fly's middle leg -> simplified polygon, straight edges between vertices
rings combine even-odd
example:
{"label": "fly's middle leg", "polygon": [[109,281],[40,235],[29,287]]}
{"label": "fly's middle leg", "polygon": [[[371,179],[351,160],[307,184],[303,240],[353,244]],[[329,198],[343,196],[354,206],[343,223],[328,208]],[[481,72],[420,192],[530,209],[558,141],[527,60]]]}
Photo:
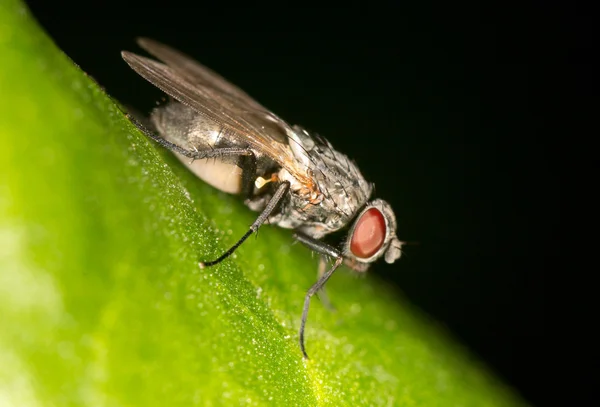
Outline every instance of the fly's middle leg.
{"label": "fly's middle leg", "polygon": [[266,206],[245,234],[229,249],[219,257],[213,261],[203,262],[199,263],[200,268],[203,268],[215,265],[221,262],[231,255],[252,233],[256,232],[259,228],[270,216],[273,213],[287,193],[290,187],[289,181],[285,181],[280,183]]}
{"label": "fly's middle leg", "polygon": [[252,153],[248,155],[243,155],[239,157],[238,165],[242,170],[241,191],[243,198],[249,199],[253,196],[254,188],[254,182],[256,178],[257,174],[257,160],[255,154],[250,151]]}
{"label": "fly's middle leg", "polygon": [[[198,150],[184,148],[163,138],[159,135],[147,128],[133,117],[129,114],[129,119],[142,131],[160,145],[170,150],[180,154],[193,160],[211,158],[239,157],[238,164],[242,170],[242,192],[247,198],[251,197],[253,191],[257,168],[257,162],[255,154],[250,148],[244,147],[226,147]],[[203,268],[215,265],[229,257],[252,233],[256,232],[259,228],[270,216],[278,206],[290,188],[290,183],[287,181],[280,183],[262,211],[246,233],[231,247],[215,260],[206,262],[200,262],[199,266]]]}

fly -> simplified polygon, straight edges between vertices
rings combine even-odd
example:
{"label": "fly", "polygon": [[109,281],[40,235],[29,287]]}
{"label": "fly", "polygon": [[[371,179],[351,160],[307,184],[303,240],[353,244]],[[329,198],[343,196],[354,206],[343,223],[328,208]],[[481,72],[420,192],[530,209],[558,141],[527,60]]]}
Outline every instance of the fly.
{"label": "fly", "polygon": [[[382,257],[389,264],[400,258],[403,243],[396,236],[396,219],[390,205],[381,199],[371,199],[373,185],[366,181],[355,164],[345,155],[335,150],[327,140],[298,126],[291,126],[254,100],[243,91],[220,76],[177,50],[149,39],[139,39],[138,44],[162,63],[127,51],[122,51],[122,57],[138,74],[174,99],[150,112],[149,129],[134,120],[141,129],[158,144],[173,151],[197,176],[213,186],[228,193],[242,195],[248,208],[260,213],[249,229],[235,244],[216,259],[199,263],[201,268],[213,266],[225,260],[253,233],[266,221],[295,231],[294,238],[319,254],[318,281],[306,292],[299,332],[299,343],[303,356],[307,358],[304,335],[310,302],[313,295],[322,291],[326,282],[343,263],[359,272],[365,272],[371,263]],[[324,236],[349,226],[347,238],[338,246],[333,246],[322,241]],[[333,259],[333,266],[327,267],[328,258]],[[322,296],[323,302],[327,305],[326,297]]]}

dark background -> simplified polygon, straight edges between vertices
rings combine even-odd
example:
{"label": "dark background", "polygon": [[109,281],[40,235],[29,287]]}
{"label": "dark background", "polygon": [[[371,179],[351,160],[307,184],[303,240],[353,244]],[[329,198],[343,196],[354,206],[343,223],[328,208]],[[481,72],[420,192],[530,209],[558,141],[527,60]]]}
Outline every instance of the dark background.
{"label": "dark background", "polygon": [[148,2],[29,0],[31,10],[61,48],[115,98],[147,112],[163,95],[131,71],[118,54],[124,49],[140,52],[133,39],[142,34],[186,51],[233,82],[290,123],[298,123],[327,137],[337,148],[356,160],[367,178],[376,183],[376,195],[389,201],[398,215],[398,238],[421,243],[406,248],[406,257],[393,266],[378,263],[372,270],[398,288],[415,304],[451,330],[467,346],[535,406],[558,400],[546,382],[544,272],[556,260],[556,227],[560,220],[559,183],[551,176],[550,141],[538,133],[544,120],[534,105],[534,83],[545,70],[539,59],[539,42],[550,27],[543,10],[455,2],[445,6],[423,2],[405,7],[378,3],[340,7],[295,10],[282,3],[277,7],[258,6],[245,9],[199,2],[163,1],[161,8]]}

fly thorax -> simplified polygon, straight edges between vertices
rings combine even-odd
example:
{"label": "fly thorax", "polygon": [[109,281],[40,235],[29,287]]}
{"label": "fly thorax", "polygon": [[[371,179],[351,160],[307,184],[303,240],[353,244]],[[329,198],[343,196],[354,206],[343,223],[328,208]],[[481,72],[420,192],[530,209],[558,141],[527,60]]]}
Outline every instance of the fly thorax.
{"label": "fly thorax", "polygon": [[289,135],[289,145],[295,157],[304,167],[313,185],[305,185],[294,179],[286,170],[280,170],[279,179],[291,181],[291,198],[282,213],[282,219],[288,224],[293,224],[307,234],[313,237],[318,238],[343,228],[352,220],[356,213],[367,201],[373,188],[364,178],[355,164],[344,155],[336,151],[329,142],[316,134],[311,134],[298,126],[294,126],[294,132]]}
{"label": "fly thorax", "polygon": [[320,206],[324,216],[323,223],[327,234],[340,229],[347,225],[367,202],[372,192],[372,185],[366,181],[356,165],[345,155],[336,151],[328,141],[318,136],[314,136],[315,145],[309,152],[309,158],[312,165],[311,171],[318,186],[324,198]]}

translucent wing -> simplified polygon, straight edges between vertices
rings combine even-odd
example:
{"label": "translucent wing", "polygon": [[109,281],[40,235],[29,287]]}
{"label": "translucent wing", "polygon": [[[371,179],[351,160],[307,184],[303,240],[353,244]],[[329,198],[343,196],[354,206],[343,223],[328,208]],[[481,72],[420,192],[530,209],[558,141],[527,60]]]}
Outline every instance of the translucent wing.
{"label": "translucent wing", "polygon": [[224,94],[235,100],[240,104],[244,104],[255,109],[267,111],[267,110],[242,90],[229,82],[224,78],[215,72],[199,63],[181,52],[159,42],[146,38],[138,38],[137,41],[140,47],[172,68],[189,80],[193,82],[219,90]]}
{"label": "translucent wing", "polygon": [[[248,104],[248,100],[253,101],[246,94],[217,75],[195,63],[195,69],[199,66],[203,73],[194,80],[189,70],[182,68],[178,70],[159,62],[123,50],[122,55],[124,59],[137,73],[175,99],[223,127],[228,136],[247,143],[260,152],[264,153],[284,168],[300,183],[313,192],[317,189],[314,180],[308,175],[307,170],[294,156],[288,144],[288,135],[294,133],[289,125],[272,113],[262,107],[258,103]],[[205,82],[217,78],[217,82]]]}

